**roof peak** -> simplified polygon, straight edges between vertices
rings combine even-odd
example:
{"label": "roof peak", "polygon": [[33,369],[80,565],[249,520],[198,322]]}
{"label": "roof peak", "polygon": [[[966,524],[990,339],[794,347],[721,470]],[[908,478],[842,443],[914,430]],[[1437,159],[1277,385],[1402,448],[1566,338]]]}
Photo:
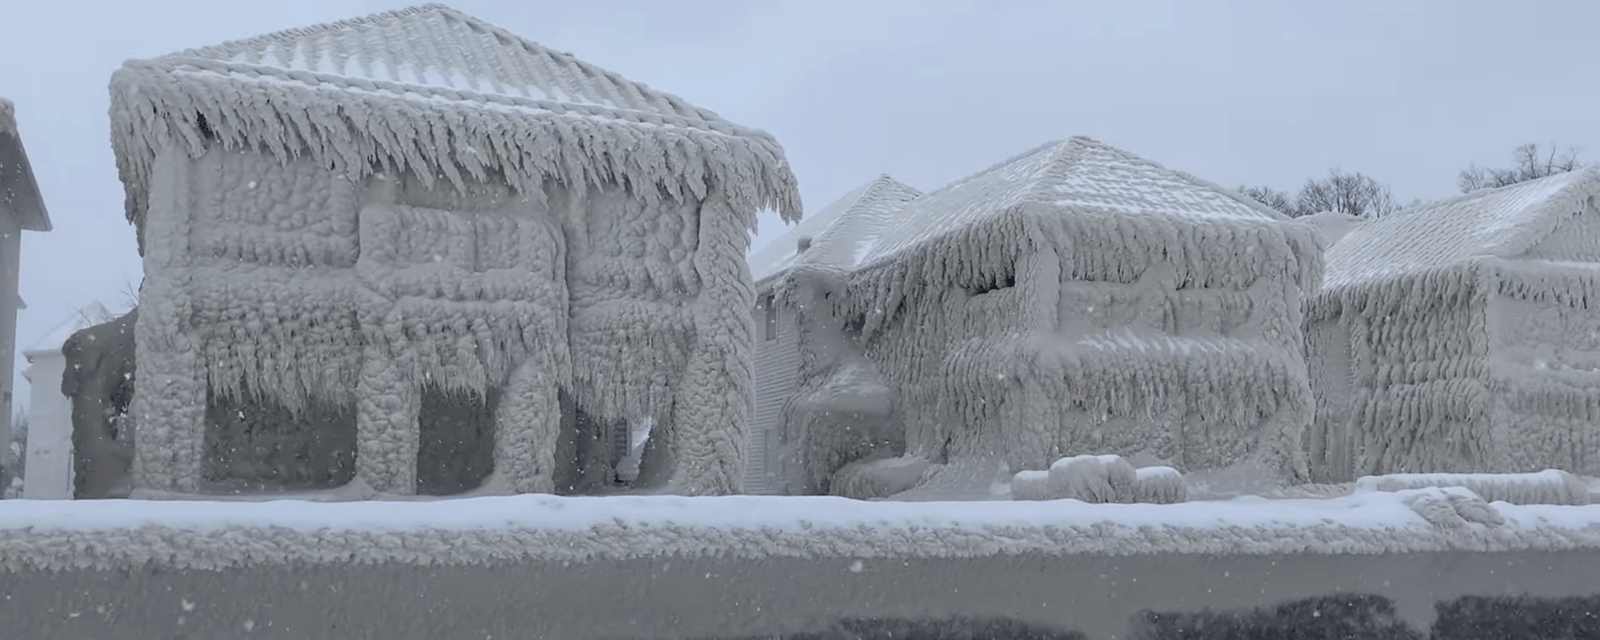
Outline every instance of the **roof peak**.
{"label": "roof peak", "polygon": [[1070,214],[1149,215],[1213,219],[1243,219],[1287,222],[1287,217],[1232,190],[1163,165],[1087,136],[1075,136],[1044,143],[932,192],[911,203],[893,228],[865,259],[869,264],[957,229],[1003,214],[1022,204],[1042,204]]}

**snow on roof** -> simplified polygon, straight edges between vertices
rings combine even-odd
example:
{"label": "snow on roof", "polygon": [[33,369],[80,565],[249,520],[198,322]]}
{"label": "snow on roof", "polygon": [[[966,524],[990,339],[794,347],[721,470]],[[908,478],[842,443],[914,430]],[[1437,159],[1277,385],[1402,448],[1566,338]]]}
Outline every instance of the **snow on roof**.
{"label": "snow on roof", "polygon": [[0,212],[14,216],[21,229],[33,231],[49,231],[52,227],[44,201],[18,131],[14,104],[5,98],[0,98]]}
{"label": "snow on roof", "polygon": [[426,182],[440,175],[460,186],[464,173],[482,181],[491,170],[502,170],[525,193],[537,192],[547,176],[570,183],[627,182],[644,197],[657,198],[655,184],[678,198],[700,197],[719,186],[739,208],[774,207],[789,220],[799,217],[799,196],[781,146],[766,132],[742,127],[678,98],[533,42],[441,4],[428,4],[331,23],[296,29],[125,63],[112,79],[113,141],[129,196],[129,221],[142,224],[145,179],[157,147],[168,137],[187,145],[192,157],[203,151],[208,134],[235,148],[264,145],[283,158],[309,151],[362,171],[411,168]]}
{"label": "snow on roof", "polygon": [[1588,200],[1600,190],[1600,167],[1590,167],[1506,187],[1482,190],[1415,207],[1355,226],[1327,251],[1324,289],[1329,292],[1421,273],[1467,261],[1476,257],[1512,258],[1552,232],[1560,221],[1582,212]]}
{"label": "snow on roof", "polygon": [[1086,137],[1049,142],[916,200],[886,229],[876,245],[864,257],[863,263],[875,262],[903,250],[1004,213],[1021,204],[1035,203],[1054,206],[1065,212],[1103,213],[1224,219],[1283,220],[1284,216],[1235,192]]}
{"label": "snow on roof", "polygon": [[[752,255],[750,259],[753,276],[758,281],[771,277],[799,263],[815,264],[844,268],[853,267],[870,247],[877,235],[910,200],[920,196],[921,192],[886,175],[881,176],[852,190],[816,214],[808,216],[783,235]],[[804,238],[811,238],[811,243],[802,256],[798,243]]]}
{"label": "snow on roof", "polygon": [[1456,551],[1526,551],[1600,548],[1600,507],[1486,503],[1460,488],[1374,491],[1327,499],[1244,499],[1163,504],[1089,504],[1075,500],[926,502],[860,501],[834,497],[768,496],[687,497],[659,496],[567,497],[529,495],[440,500],[329,502],[283,499],[255,502],[205,500],[15,501],[0,523],[0,570],[147,567],[202,569],[281,564],[396,563],[434,566],[502,563],[510,559],[558,561],[714,556],[729,558],[967,558],[1003,555],[1280,554],[1327,555]]}
{"label": "snow on roof", "polygon": [[81,330],[97,324],[114,320],[115,316],[100,302],[93,301],[77,310],[69,317],[59,323],[41,338],[35,341],[23,350],[23,355],[31,361],[35,356],[47,353],[60,353],[62,347],[71,336]]}

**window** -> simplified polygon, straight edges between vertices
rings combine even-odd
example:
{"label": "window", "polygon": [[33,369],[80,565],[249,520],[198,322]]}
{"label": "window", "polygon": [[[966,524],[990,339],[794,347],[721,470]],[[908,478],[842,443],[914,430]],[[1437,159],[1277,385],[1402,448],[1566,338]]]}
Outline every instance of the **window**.
{"label": "window", "polygon": [[765,340],[770,341],[776,340],[778,336],[778,320],[777,311],[775,303],[775,296],[770,294],[764,297],[762,304],[765,314],[765,324],[764,336]]}

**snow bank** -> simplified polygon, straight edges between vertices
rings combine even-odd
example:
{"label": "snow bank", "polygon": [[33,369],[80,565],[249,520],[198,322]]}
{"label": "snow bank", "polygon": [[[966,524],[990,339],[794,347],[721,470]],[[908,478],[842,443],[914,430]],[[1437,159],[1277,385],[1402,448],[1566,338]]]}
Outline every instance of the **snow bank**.
{"label": "snow bank", "polygon": [[[1019,502],[865,502],[832,497],[733,496],[694,498],[655,496],[593,498],[528,495],[441,500],[334,502],[287,500],[261,502],[187,501],[7,501],[0,504],[0,570],[137,567],[152,563],[165,567],[203,569],[274,563],[413,563],[427,565],[489,564],[528,559],[557,561],[704,556],[731,558],[959,558],[1026,555],[1253,554],[1365,554],[1450,551],[1600,549],[1600,506],[1474,504],[1464,490],[1432,488],[1397,492],[1373,492],[1322,500],[1270,500],[1258,498],[1162,505]],[[1451,527],[1443,504],[1463,520]]]}
{"label": "snow bank", "polygon": [[1554,505],[1590,505],[1590,495],[1587,483],[1572,474],[1558,470],[1546,470],[1535,473],[1503,474],[1395,474],[1361,477],[1355,484],[1355,492],[1391,492],[1432,487],[1462,487],[1487,501],[1527,505],[1541,504]]}
{"label": "snow bank", "polygon": [[1115,455],[1082,455],[1058,459],[1047,472],[1030,470],[1019,472],[1012,478],[1011,495],[1013,500],[1048,500],[1073,499],[1095,504],[1118,503],[1139,503],[1168,504],[1182,502],[1187,499],[1187,488],[1183,476],[1175,468],[1160,466],[1136,469],[1124,459]]}

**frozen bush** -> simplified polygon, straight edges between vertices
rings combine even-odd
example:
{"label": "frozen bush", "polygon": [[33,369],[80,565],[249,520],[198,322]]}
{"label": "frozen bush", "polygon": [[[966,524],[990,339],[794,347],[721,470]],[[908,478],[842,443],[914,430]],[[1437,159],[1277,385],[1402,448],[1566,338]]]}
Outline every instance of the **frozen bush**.
{"label": "frozen bush", "polygon": [[1186,482],[1180,472],[1170,466],[1151,466],[1137,469],[1137,482],[1134,501],[1142,503],[1168,504],[1184,502],[1187,498]]}

